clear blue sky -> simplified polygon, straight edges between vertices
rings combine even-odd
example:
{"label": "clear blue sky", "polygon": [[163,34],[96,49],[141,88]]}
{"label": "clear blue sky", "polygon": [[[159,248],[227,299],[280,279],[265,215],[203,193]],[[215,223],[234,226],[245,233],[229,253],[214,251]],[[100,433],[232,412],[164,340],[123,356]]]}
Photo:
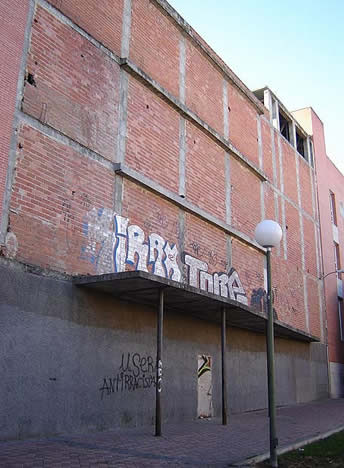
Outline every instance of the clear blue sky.
{"label": "clear blue sky", "polygon": [[287,1],[275,0],[244,0],[240,1],[226,0],[168,0],[177,11],[209,44],[244,82],[252,90],[268,85],[290,111],[305,107],[312,106],[324,124],[327,149],[327,153],[344,175],[344,153],[342,140],[344,133],[344,0],[291,0]]}

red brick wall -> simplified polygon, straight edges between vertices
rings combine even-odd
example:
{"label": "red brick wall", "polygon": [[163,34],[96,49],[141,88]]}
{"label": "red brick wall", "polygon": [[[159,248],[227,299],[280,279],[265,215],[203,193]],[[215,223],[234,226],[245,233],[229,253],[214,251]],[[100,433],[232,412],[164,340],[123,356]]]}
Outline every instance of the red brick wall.
{"label": "red brick wall", "polygon": [[11,229],[17,237],[18,247],[17,259],[24,262],[67,272],[91,273],[95,272],[94,263],[91,258],[83,258],[82,248],[86,241],[83,231],[83,224],[86,214],[93,209],[112,208],[114,184],[112,172],[93,160],[82,156],[77,152],[25,125],[21,129],[19,138],[22,148],[18,149],[16,177],[13,186],[11,222]]}
{"label": "red brick wall", "polygon": [[299,164],[300,189],[301,193],[301,200],[302,208],[311,216],[313,216],[312,192],[312,188],[310,175],[309,166],[303,158],[299,158],[300,163]]}
{"label": "red brick wall", "polygon": [[298,266],[301,270],[301,246],[300,223],[299,214],[297,209],[287,201],[285,205],[286,211],[286,219],[287,233],[288,255],[288,259],[291,264]]}
{"label": "red brick wall", "polygon": [[230,168],[231,176],[231,180],[232,220],[233,226],[248,235],[252,236],[256,226],[261,221],[260,204],[260,181],[252,172],[245,168],[238,162],[232,158]]}
{"label": "red brick wall", "polygon": [[[113,269],[113,244],[115,192],[119,178],[109,163],[116,159],[119,107],[119,65],[62,21],[61,17],[38,6],[33,23],[28,60],[28,72],[33,75],[35,85],[26,83],[23,110],[33,118],[38,128],[44,128],[45,135],[22,121],[19,140],[16,176],[13,185],[11,228],[18,242],[17,260],[69,273],[99,273]],[[261,181],[256,174],[230,156],[230,182],[226,181],[225,150],[191,121],[186,120],[185,184],[186,200],[226,223],[226,183],[230,183],[232,226],[253,240],[255,225],[262,219]],[[133,76],[128,77],[128,84],[126,149],[124,163],[177,195],[179,186],[180,116],[176,110]],[[157,233],[171,244],[176,243],[181,256],[183,250],[207,263],[209,272],[224,272],[227,267],[227,232],[187,211],[184,215],[184,239],[180,230],[180,207],[133,181],[123,178],[122,215],[144,230],[146,240],[150,233]],[[132,26],[130,44],[130,59],[177,97],[179,93],[179,44],[181,32],[168,17],[147,0],[134,0],[132,4]],[[273,252],[275,305],[279,318],[299,328],[305,328],[305,314],[299,210],[285,200],[287,232],[287,261],[282,248]],[[223,74],[186,36],[186,104],[201,118],[223,135]],[[117,1],[115,11],[112,3],[54,1],[61,11],[117,53],[120,49],[120,38],[123,4]],[[257,111],[245,96],[228,83],[229,119],[230,140],[254,163],[258,166]],[[263,253],[237,239],[232,240],[232,264],[238,272],[250,301],[252,293],[264,287]],[[270,181],[264,184],[265,217],[275,219],[270,126],[263,119],[262,130],[264,168]],[[298,204],[295,158],[294,150],[282,139],[285,189],[287,196]],[[310,295],[314,292],[315,259],[314,226],[311,220],[304,218],[305,261],[310,283]],[[306,164],[300,161],[300,183],[304,208],[311,214],[310,182]],[[277,184],[280,188],[280,172],[276,131],[274,135]],[[309,298],[312,311],[311,328],[318,333],[314,310],[319,306]],[[91,158],[78,143],[99,153],[96,160]],[[277,194],[278,210],[281,223],[281,194]],[[64,135],[62,144],[60,135],[51,136],[51,127]],[[98,21],[103,21],[105,27],[99,28]]]}
{"label": "red brick wall", "polygon": [[309,316],[310,328],[310,333],[316,336],[321,336],[321,326],[319,308],[319,297],[317,280],[309,276],[307,279],[308,303]]}
{"label": "red brick wall", "polygon": [[1,20],[0,37],[0,54],[2,74],[2,90],[0,94],[0,106],[1,110],[0,117],[0,222],[2,217],[3,200],[7,171],[13,120],[15,107],[17,87],[19,68],[23,52],[24,37],[29,5],[29,0],[24,0],[21,2],[14,2],[10,0],[3,0],[0,4],[0,16]]}
{"label": "red brick wall", "polygon": [[314,277],[318,276],[317,275],[316,258],[316,249],[314,231],[314,224],[311,220],[304,216],[303,219],[304,241],[305,251],[305,268],[306,272],[310,274]]}
{"label": "red brick wall", "polygon": [[173,192],[178,193],[179,183],[179,114],[153,93],[137,81],[131,78],[129,84],[127,132],[127,149],[125,161],[131,167]]}
{"label": "red brick wall", "polygon": [[257,166],[259,165],[258,158],[258,146],[257,123],[257,113],[252,104],[248,102],[246,98],[233,86],[229,85],[228,88],[228,97],[230,109],[229,118],[229,128],[230,138],[234,145],[244,154]]}
{"label": "red brick wall", "polygon": [[149,75],[175,96],[178,97],[179,93],[179,42],[181,35],[178,29],[173,24],[153,3],[148,0],[132,1],[132,24],[129,56],[135,63]]}
{"label": "red brick wall", "polygon": [[208,273],[221,272],[226,271],[227,262],[226,245],[226,237],[223,231],[196,217],[190,214],[186,214],[185,231],[185,243],[184,250],[189,254],[208,264]]}
{"label": "red brick wall", "polygon": [[186,193],[188,199],[200,207],[212,213],[225,222],[225,174],[224,151],[200,130],[187,121],[187,131],[186,180]]}
{"label": "red brick wall", "polygon": [[295,154],[295,150],[281,137],[281,142],[283,155],[284,173],[284,192],[294,203],[298,204],[297,181],[296,171]]}
{"label": "red brick wall", "polygon": [[62,12],[80,27],[86,31],[92,36],[118,55],[120,55],[121,47],[122,19],[123,11],[123,0],[102,0],[100,3],[93,0],[49,0],[50,3]]}
{"label": "red brick wall", "polygon": [[262,144],[263,162],[263,168],[264,172],[268,177],[270,181],[273,181],[273,173],[272,154],[271,135],[270,124],[266,120],[262,118],[261,121]]}
{"label": "red brick wall", "polygon": [[186,105],[198,115],[219,133],[223,136],[223,77],[202,53],[189,41],[187,43],[186,68]]}
{"label": "red brick wall", "polygon": [[114,161],[116,148],[117,120],[119,92],[119,67],[82,36],[61,22],[55,17],[39,6],[33,21],[31,41],[27,65],[28,72],[34,75],[35,86],[25,82],[23,110],[36,118],[109,159]]}

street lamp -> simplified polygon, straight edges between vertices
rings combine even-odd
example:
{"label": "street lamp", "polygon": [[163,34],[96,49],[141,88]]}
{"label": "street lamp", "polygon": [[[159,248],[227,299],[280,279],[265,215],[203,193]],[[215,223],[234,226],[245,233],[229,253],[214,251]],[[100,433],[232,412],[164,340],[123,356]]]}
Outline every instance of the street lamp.
{"label": "street lamp", "polygon": [[324,275],[318,279],[324,279],[328,276],[335,273],[338,274],[344,273],[344,269],[340,269],[338,270],[337,270],[330,272],[325,275]]}
{"label": "street lamp", "polygon": [[270,465],[275,468],[278,467],[277,454],[277,450],[278,440],[276,436],[276,411],[275,400],[274,377],[274,324],[272,302],[271,266],[271,249],[279,245],[282,237],[282,230],[279,224],[272,220],[264,220],[258,224],[255,230],[255,238],[258,243],[267,249],[266,255],[267,261],[267,297],[268,319],[266,335],[267,351],[268,388],[268,393],[270,437]]}

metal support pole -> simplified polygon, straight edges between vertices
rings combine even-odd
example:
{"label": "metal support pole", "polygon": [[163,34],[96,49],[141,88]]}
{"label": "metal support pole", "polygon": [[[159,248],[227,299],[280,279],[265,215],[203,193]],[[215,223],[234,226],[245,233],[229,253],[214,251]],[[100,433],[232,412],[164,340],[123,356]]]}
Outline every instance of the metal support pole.
{"label": "metal support pole", "polygon": [[268,318],[266,338],[267,346],[267,360],[268,382],[268,392],[270,432],[270,465],[274,468],[278,468],[277,451],[278,440],[276,436],[276,414],[275,399],[274,376],[274,323],[272,301],[272,292],[271,269],[271,248],[267,248],[267,296]]}
{"label": "metal support pole", "polygon": [[227,403],[226,380],[226,310],[224,306],[221,311],[222,318],[221,325],[221,354],[222,376],[222,424],[227,426]]}
{"label": "metal support pole", "polygon": [[156,403],[155,426],[155,436],[161,436],[162,433],[161,428],[161,401],[162,379],[162,352],[163,330],[163,320],[164,298],[164,293],[163,289],[160,289],[159,294],[159,306],[157,320],[157,347],[156,370]]}

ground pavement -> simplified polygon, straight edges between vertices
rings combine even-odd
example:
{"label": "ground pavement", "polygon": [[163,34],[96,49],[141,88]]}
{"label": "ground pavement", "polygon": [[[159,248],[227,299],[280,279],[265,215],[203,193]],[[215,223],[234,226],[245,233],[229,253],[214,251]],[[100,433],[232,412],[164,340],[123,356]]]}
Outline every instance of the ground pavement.
{"label": "ground pavement", "polygon": [[[74,434],[35,440],[0,442],[0,468],[18,467],[22,468],[57,467],[75,468],[84,467],[158,467],[162,466],[209,467],[226,467],[238,464],[242,466],[247,464],[244,460],[267,452],[269,447],[268,419],[266,410],[230,415],[229,426],[222,426],[219,420],[200,420],[188,423],[163,425],[163,437],[154,437],[153,427],[126,429],[122,428],[106,432],[87,434]],[[303,441],[321,437],[334,431],[344,429],[344,399],[336,399],[279,408],[277,412],[277,426],[280,450],[297,445]]]}

